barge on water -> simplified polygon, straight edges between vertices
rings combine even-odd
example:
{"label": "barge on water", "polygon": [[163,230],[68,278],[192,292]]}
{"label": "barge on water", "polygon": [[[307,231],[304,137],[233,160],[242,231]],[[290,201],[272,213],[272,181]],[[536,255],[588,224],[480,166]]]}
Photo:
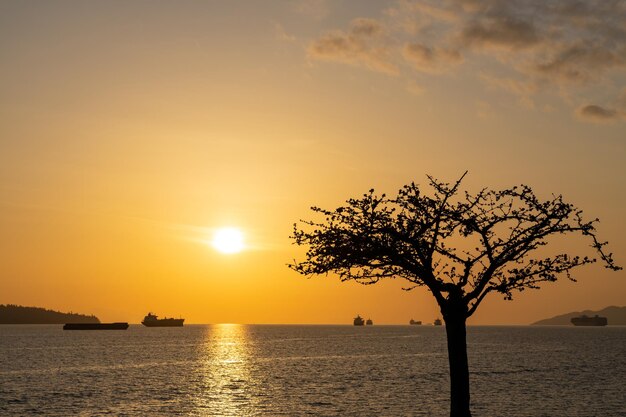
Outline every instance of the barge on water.
{"label": "barge on water", "polygon": [[67,323],[63,326],[63,330],[126,330],[130,325],[126,322],[116,322],[114,323]]}

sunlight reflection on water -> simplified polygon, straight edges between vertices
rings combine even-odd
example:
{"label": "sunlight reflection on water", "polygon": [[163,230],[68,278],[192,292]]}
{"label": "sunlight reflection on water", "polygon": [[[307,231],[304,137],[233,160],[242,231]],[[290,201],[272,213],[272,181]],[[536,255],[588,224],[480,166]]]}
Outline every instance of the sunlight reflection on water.
{"label": "sunlight reflection on water", "polygon": [[255,404],[250,395],[249,387],[251,378],[250,373],[250,344],[247,327],[236,324],[220,324],[207,328],[204,344],[200,345],[201,368],[203,394],[197,397],[196,412],[200,415],[237,415],[248,414],[255,409]]}

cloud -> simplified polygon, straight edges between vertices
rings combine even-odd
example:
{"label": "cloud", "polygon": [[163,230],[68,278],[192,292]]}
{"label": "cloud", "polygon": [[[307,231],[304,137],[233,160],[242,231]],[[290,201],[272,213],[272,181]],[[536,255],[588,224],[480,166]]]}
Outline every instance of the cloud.
{"label": "cloud", "polygon": [[[471,68],[481,68],[476,72],[479,79],[491,86],[515,95],[524,106],[541,109],[545,103],[538,102],[549,95],[562,99],[568,105],[581,100],[591,103],[606,94],[600,94],[596,89],[626,84],[626,2],[622,0],[556,0],[552,1],[526,0],[398,0],[394,5],[383,10],[379,19],[354,19],[347,29],[326,32],[310,43],[308,51],[312,59],[341,62],[412,80],[416,75],[434,77],[443,76]],[[577,109],[581,117],[597,117]],[[623,112],[616,104],[604,109],[614,108],[619,112]]]}
{"label": "cloud", "polygon": [[486,73],[480,73],[480,79],[492,88],[506,91],[518,97],[520,104],[527,108],[534,108],[534,102],[531,97],[536,93],[539,87],[536,83],[521,79],[499,77]]}
{"label": "cloud", "polygon": [[377,20],[360,18],[352,21],[349,32],[337,31],[326,34],[309,45],[308,54],[315,59],[342,62],[358,66],[365,66],[371,70],[392,75],[398,75],[398,67],[391,61],[389,47],[386,42],[383,26]]}
{"label": "cloud", "polygon": [[625,57],[619,52],[601,44],[594,44],[590,42],[577,42],[579,43],[566,45],[560,48],[555,48],[554,56],[546,62],[538,63],[533,67],[538,74],[560,81],[579,82],[583,83],[591,81],[599,76],[604,72],[614,68],[624,66],[626,62]]}
{"label": "cloud", "polygon": [[579,117],[583,120],[602,123],[614,121],[619,118],[619,113],[614,109],[605,108],[594,104],[590,104],[585,106],[578,109],[577,113]]}
{"label": "cloud", "polygon": [[352,21],[351,29],[351,33],[356,36],[365,37],[370,37],[377,36],[383,33],[383,29],[381,24],[377,20],[363,18],[359,18]]}
{"label": "cloud", "polygon": [[626,88],[622,89],[615,99],[611,100],[609,105],[603,106],[595,104],[591,104],[583,106],[577,109],[577,115],[581,120],[590,122],[601,123],[613,122],[622,119],[626,119]]}
{"label": "cloud", "polygon": [[460,35],[461,41],[466,45],[472,47],[493,47],[500,48],[521,49],[530,47],[539,43],[541,38],[536,28],[532,22],[522,20],[512,16],[489,16],[476,21],[470,21],[463,29]]}
{"label": "cloud", "polygon": [[450,49],[431,47],[418,43],[407,43],[402,51],[405,59],[412,64],[413,68],[425,72],[436,72],[448,70],[459,64],[463,61],[463,57],[458,51]]}

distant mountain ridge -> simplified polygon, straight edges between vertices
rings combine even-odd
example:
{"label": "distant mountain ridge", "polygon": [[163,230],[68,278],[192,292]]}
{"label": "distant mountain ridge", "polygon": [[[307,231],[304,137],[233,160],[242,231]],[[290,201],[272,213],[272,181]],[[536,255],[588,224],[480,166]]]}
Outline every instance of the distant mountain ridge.
{"label": "distant mountain ridge", "polygon": [[610,306],[598,311],[586,310],[578,312],[573,312],[560,315],[551,318],[540,320],[531,325],[570,325],[571,318],[583,315],[592,316],[598,315],[607,318],[608,322],[608,325],[626,325],[626,306],[621,307],[615,306]]}
{"label": "distant mountain ridge", "polygon": [[28,307],[8,304],[6,305],[0,305],[0,324],[53,324],[76,323],[100,323],[100,321],[95,315],[86,315],[74,313],[65,313],[46,309],[38,307]]}

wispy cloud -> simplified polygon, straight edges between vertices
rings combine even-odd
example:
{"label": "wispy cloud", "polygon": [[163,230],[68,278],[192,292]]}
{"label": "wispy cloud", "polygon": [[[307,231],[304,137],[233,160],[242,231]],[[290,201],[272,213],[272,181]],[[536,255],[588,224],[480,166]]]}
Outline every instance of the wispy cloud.
{"label": "wispy cloud", "polygon": [[605,108],[598,105],[591,104],[593,105],[587,105],[578,109],[578,115],[583,119],[592,121],[597,122],[604,122],[613,121],[619,118],[618,112],[614,109]]}
{"label": "wispy cloud", "polygon": [[336,31],[326,34],[312,43],[308,50],[310,56],[316,59],[342,62],[354,65],[362,65],[372,70],[392,75],[398,75],[398,67],[390,60],[390,46],[386,38],[383,26],[377,20],[360,18],[352,21],[349,31]]}
{"label": "wispy cloud", "polygon": [[427,46],[419,43],[409,43],[404,46],[403,53],[404,58],[418,71],[434,73],[452,69],[463,61],[463,58],[457,50]]}
{"label": "wispy cloud", "polygon": [[626,63],[626,57],[622,54],[626,53],[626,48],[622,51],[609,47],[601,43],[586,40],[570,44],[566,44],[558,46],[554,46],[550,52],[552,56],[545,62],[538,62],[534,67],[535,71],[540,75],[557,81],[566,82],[588,83],[593,81],[600,77],[605,72],[614,68],[624,67]]}
{"label": "wispy cloud", "polygon": [[608,105],[589,104],[582,106],[577,109],[577,115],[582,120],[597,123],[610,123],[622,119],[626,119],[626,88],[624,88],[619,96]]}
{"label": "wispy cloud", "polygon": [[532,21],[526,21],[515,16],[501,15],[491,15],[477,18],[466,23],[460,34],[460,39],[466,46],[484,48],[492,47],[513,50],[528,48],[538,44],[541,39],[537,29]]}
{"label": "wispy cloud", "polygon": [[[382,11],[379,19],[354,19],[347,30],[340,29],[322,34],[309,44],[309,56],[318,60],[337,61],[412,80],[416,71],[431,76],[438,76],[463,71],[467,63],[489,60],[496,65],[480,65],[485,69],[477,77],[491,86],[518,96],[520,103],[531,108],[538,94],[552,94],[563,97],[576,97],[566,103],[575,109],[581,120],[597,120],[602,117],[612,120],[620,119],[620,110],[595,105],[608,113],[582,109],[593,105],[576,108],[575,101],[593,102],[598,98],[588,96],[595,86],[623,85],[626,81],[626,2],[618,0],[558,0],[549,2],[529,0],[514,1],[496,0],[402,0]],[[489,68],[497,68],[498,72],[489,73]]]}

